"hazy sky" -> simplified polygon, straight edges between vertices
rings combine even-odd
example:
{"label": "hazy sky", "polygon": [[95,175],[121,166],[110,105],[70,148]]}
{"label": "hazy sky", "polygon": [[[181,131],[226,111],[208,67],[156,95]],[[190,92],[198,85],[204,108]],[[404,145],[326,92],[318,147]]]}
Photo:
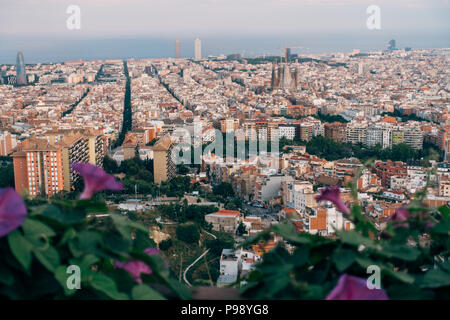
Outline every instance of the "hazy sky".
{"label": "hazy sky", "polygon": [[[342,31],[357,32],[367,31],[366,24],[367,17],[366,8],[370,5],[378,5],[381,9],[381,26],[384,31],[425,32],[450,32],[450,5],[448,0],[268,0],[46,0],[0,0],[0,36],[36,35],[45,36],[89,37],[110,36],[143,36],[176,37],[244,34],[261,35],[291,34],[309,32],[338,32]],[[66,10],[69,5],[78,5],[81,10],[81,30],[67,30],[66,23],[68,16]]]}
{"label": "hazy sky", "polygon": [[[196,37],[202,38],[203,55],[229,54],[238,52],[250,56],[265,54],[279,55],[283,46],[304,46],[308,49],[296,49],[292,52],[344,52],[358,48],[364,52],[383,49],[391,38],[396,39],[399,47],[450,47],[450,0],[201,0],[0,0],[0,63],[14,63],[17,51],[23,50],[26,62],[59,61],[70,59],[161,57],[173,56],[175,38],[181,39],[181,55],[188,58],[193,55],[193,42]],[[369,16],[366,12],[369,5],[378,5],[381,10],[381,30],[369,30],[365,24]],[[70,15],[66,12],[69,5],[78,5],[81,11],[81,30],[69,30],[66,23]]]}

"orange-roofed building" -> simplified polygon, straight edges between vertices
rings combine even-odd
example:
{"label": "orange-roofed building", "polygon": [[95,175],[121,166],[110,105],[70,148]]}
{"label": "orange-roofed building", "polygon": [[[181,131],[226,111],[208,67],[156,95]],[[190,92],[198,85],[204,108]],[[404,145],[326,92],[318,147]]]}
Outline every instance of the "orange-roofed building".
{"label": "orange-roofed building", "polygon": [[309,215],[309,232],[312,234],[322,233],[327,231],[327,209],[325,208],[316,208],[311,211],[313,211],[313,215]]}
{"label": "orange-roofed building", "polygon": [[388,123],[397,124],[397,122],[396,118],[389,116],[384,117],[381,121],[382,122]]}
{"label": "orange-roofed building", "polygon": [[212,224],[213,230],[221,232],[226,232],[234,234],[237,228],[242,220],[242,215],[239,211],[233,210],[221,210],[211,214],[205,215],[205,221]]}

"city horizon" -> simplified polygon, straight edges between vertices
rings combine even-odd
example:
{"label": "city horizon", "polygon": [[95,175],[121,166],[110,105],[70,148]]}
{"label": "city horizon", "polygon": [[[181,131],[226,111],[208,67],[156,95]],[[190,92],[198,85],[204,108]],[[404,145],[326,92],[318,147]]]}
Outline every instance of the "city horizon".
{"label": "city horizon", "polygon": [[[51,47],[38,49],[34,46],[29,44],[24,45],[14,44],[19,39],[9,40],[13,44],[6,50],[0,51],[0,64],[14,64],[15,55],[19,50],[24,53],[26,64],[53,63],[75,60],[136,59],[143,59],[174,58],[174,40],[180,40],[180,58],[194,58],[194,42],[197,37],[185,38],[151,38],[142,36],[136,37],[116,38],[112,37],[80,39],[68,41],[61,37],[55,39]],[[350,52],[358,49],[362,53],[374,52],[386,49],[387,42],[395,38],[401,49],[407,48],[418,49],[450,49],[450,40],[446,37],[437,35],[433,38],[425,35],[421,37],[397,37],[386,34],[379,35],[371,41],[365,34],[359,34],[359,39],[365,41],[360,47],[357,39],[351,42],[345,41],[339,41],[349,36],[342,34],[336,35],[325,33],[315,39],[301,40],[295,40],[295,38],[287,38],[283,40],[279,38],[250,37],[239,40],[227,38],[206,38],[201,37],[203,57],[235,54],[239,54],[245,58],[268,56],[279,56],[282,52],[281,47],[303,44],[305,48],[293,50],[302,56]],[[72,53],[67,47],[79,50],[80,54]],[[152,51],[150,55],[144,54],[146,50]],[[327,44],[329,39],[335,44]],[[22,44],[28,42],[23,39]],[[229,49],[223,47],[229,45]],[[14,46],[18,50],[13,50]]]}

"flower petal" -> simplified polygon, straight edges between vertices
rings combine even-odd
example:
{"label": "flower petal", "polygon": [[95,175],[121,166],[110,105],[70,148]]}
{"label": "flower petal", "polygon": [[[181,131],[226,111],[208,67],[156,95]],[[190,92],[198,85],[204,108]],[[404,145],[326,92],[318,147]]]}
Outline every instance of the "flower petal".
{"label": "flower petal", "polygon": [[0,238],[8,234],[16,229],[21,226],[27,215],[27,210],[23,198],[12,188],[5,188],[0,190]]}
{"label": "flower petal", "polygon": [[80,197],[80,199],[88,199],[92,197],[95,193],[104,190],[115,190],[119,191],[123,189],[123,184],[115,179],[112,175],[107,174],[104,170],[96,166],[89,163],[72,163],[72,169],[79,173],[83,177],[85,185],[83,192]]}
{"label": "flower petal", "polygon": [[367,287],[367,283],[366,279],[343,274],[340,278],[336,286],[330,293],[325,300],[388,300],[386,292],[382,289],[370,289]]}
{"label": "flower petal", "polygon": [[337,186],[335,186],[331,188],[327,187],[321,190],[321,194],[315,198],[318,201],[329,201],[333,203],[338,210],[346,214],[350,214],[350,211],[343,201],[340,196],[340,188]]}

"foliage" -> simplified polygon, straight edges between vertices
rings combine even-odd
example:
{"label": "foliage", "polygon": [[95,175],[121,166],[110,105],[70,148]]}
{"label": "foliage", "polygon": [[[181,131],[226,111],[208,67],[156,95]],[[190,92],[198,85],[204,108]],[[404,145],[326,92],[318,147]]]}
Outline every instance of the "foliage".
{"label": "foliage", "polygon": [[342,143],[337,142],[332,139],[321,136],[315,136],[306,145],[306,150],[309,154],[316,155],[327,160],[332,161],[340,159],[354,157],[360,159],[363,163],[372,158],[375,158],[383,161],[387,160],[409,162],[432,156],[436,148],[427,144],[425,149],[416,151],[411,146],[402,143],[394,145],[390,148],[383,149],[381,145],[377,145],[369,147],[359,143],[358,144]]}
{"label": "foliage", "polygon": [[214,186],[213,191],[216,194],[225,197],[234,196],[234,192],[233,188],[231,184],[226,182],[222,182],[216,186]]}
{"label": "foliage", "polygon": [[159,248],[163,251],[167,251],[173,244],[172,239],[170,238],[165,240],[164,240],[159,243]]}
{"label": "foliage", "polygon": [[177,173],[181,175],[184,175],[189,173],[189,168],[184,165],[183,166],[182,164],[177,166]]}
{"label": "foliage", "polygon": [[176,235],[178,239],[187,243],[194,243],[198,242],[200,238],[200,234],[197,226],[193,223],[186,223],[178,226],[176,230]]}
{"label": "foliage", "polygon": [[8,187],[14,187],[15,183],[14,178],[14,171],[12,159],[11,157],[2,157],[2,159],[0,159],[0,186],[1,188]]}
{"label": "foliage", "polygon": [[164,217],[176,222],[183,223],[188,221],[193,222],[202,227],[206,227],[206,222],[204,218],[205,215],[218,211],[218,208],[214,206],[188,205],[186,201],[181,204],[179,203],[173,203],[166,205],[162,205],[158,206],[158,212]]}
{"label": "foliage", "polygon": [[[108,216],[100,218],[95,217],[95,213],[106,213],[107,208],[104,202],[89,200],[68,201],[36,199],[27,202],[29,211],[26,219],[20,228],[0,239],[0,250],[2,258],[0,265],[0,297],[14,299],[164,299],[163,295],[153,287],[158,284],[168,288],[170,292],[181,298],[190,298],[189,291],[172,278],[160,255],[149,256],[142,250],[154,244],[149,238],[147,228],[120,215],[110,212]],[[137,284],[125,270],[114,268],[114,261],[127,261],[130,260],[141,260],[152,269],[152,275],[142,275],[143,284]],[[70,265],[80,266],[81,290],[67,288],[67,282],[72,273],[67,271]],[[136,233],[136,238],[132,239],[132,233]]]}
{"label": "foliage", "polygon": [[241,199],[236,197],[237,198],[232,199],[232,200],[225,203],[224,208],[228,210],[237,210],[241,208],[242,208],[242,201]]}
{"label": "foliage", "polygon": [[206,248],[210,249],[210,253],[215,256],[220,256],[222,252],[223,249],[229,249],[234,247],[234,240],[232,236],[228,234],[224,233],[220,233],[217,237],[216,239],[206,240],[205,243]]}
{"label": "foliage", "polygon": [[246,229],[245,225],[241,222],[238,227],[236,231],[236,234],[241,236],[245,234],[247,232]]}
{"label": "foliage", "polygon": [[402,122],[413,121],[428,121],[425,119],[421,118],[414,114],[406,115],[402,114],[401,110],[395,109],[393,113],[391,113],[387,112],[382,114],[384,116],[389,116],[397,118],[400,118]]}
{"label": "foliage", "polygon": [[271,236],[271,232],[282,236],[290,244],[287,246],[279,245],[264,255],[263,260],[247,278],[248,284],[241,288],[242,296],[253,299],[323,299],[335,286],[339,278],[343,273],[364,278],[370,277],[367,268],[374,265],[379,267],[381,272],[381,287],[387,292],[389,299],[450,299],[450,276],[449,257],[450,243],[448,235],[450,231],[450,209],[447,205],[438,210],[422,207],[420,199],[412,201],[408,208],[411,215],[408,221],[396,222],[392,220],[384,231],[377,231],[372,222],[363,215],[359,205],[354,205],[351,210],[351,217],[357,228],[353,231],[338,230],[336,238],[328,238],[302,233],[297,233],[291,224],[279,224],[250,239],[243,246],[253,243],[266,242]]}

